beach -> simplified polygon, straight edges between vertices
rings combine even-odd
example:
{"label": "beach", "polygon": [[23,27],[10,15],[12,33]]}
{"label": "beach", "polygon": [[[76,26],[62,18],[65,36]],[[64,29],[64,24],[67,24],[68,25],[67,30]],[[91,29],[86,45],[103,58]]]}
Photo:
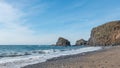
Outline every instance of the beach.
{"label": "beach", "polygon": [[[42,45],[41,46],[37,45],[29,46],[25,45],[27,46],[16,45],[12,46],[11,45],[7,46],[0,46],[0,68],[20,68],[25,66],[39,63],[46,62],[48,59],[49,61],[54,59],[54,60],[59,58],[55,58],[57,57],[60,57],[59,59],[64,58],[67,58],[74,55],[80,54],[84,54],[85,52],[89,53],[87,52],[91,52],[103,49],[101,47],[97,47],[83,46],[72,46],[66,47],[62,46],[64,47],[58,46]],[[60,56],[64,56],[62,57]]]}
{"label": "beach", "polygon": [[31,65],[29,65],[21,68],[120,68],[120,60],[119,62],[120,58],[120,52],[119,54],[120,50],[120,46],[114,46],[112,47],[103,49],[99,51],[96,51],[88,53],[76,54],[78,55],[65,56],[51,59],[45,62],[40,63]]}

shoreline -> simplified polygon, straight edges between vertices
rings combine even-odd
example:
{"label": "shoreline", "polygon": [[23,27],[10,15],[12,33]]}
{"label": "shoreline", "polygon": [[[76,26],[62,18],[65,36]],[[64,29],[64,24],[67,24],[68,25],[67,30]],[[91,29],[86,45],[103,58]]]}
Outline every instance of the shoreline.
{"label": "shoreline", "polygon": [[[31,64],[31,65],[28,65],[20,68],[61,68],[61,66],[63,66],[66,65],[66,63],[68,64],[69,62],[66,61],[71,61],[71,59],[78,58],[81,59],[81,60],[84,59],[84,57],[86,57],[91,55],[93,55],[98,53],[105,52],[111,49],[113,49],[120,46],[109,46],[109,47],[102,47],[102,49],[96,51],[92,51],[92,52],[84,52],[84,53],[75,54],[75,55],[66,55],[66,56],[55,57],[55,58],[49,59],[46,62],[38,63],[37,64]],[[69,68],[69,66],[68,67],[62,67],[62,68]],[[66,63],[64,63],[62,64],[62,62],[64,62],[65,61]],[[59,64],[56,64],[56,63],[59,63]],[[71,67],[71,68],[74,68],[74,67]],[[51,66],[52,64],[53,66]],[[42,66],[40,67],[40,66]],[[45,67],[44,67],[45,66]],[[48,67],[47,66],[48,66]],[[54,67],[55,66],[55,67]],[[58,66],[58,67],[57,66]],[[78,68],[79,68],[79,67]]]}
{"label": "shoreline", "polygon": [[[82,47],[75,49],[69,49],[64,51],[58,50],[57,49],[54,53],[53,50],[54,52],[53,48],[51,51],[50,49],[48,54],[46,53],[47,54],[37,55],[33,55],[20,57],[11,58],[13,57],[7,58],[2,58],[0,62],[0,68],[19,68],[29,65],[31,65],[44,62],[49,61],[53,59],[56,60],[54,58],[58,59],[59,57],[60,59],[60,55],[62,59],[63,57],[65,60],[65,56],[67,58],[74,56],[72,55],[78,55],[79,54],[83,55],[87,52],[91,52],[102,49],[102,47],[92,47],[88,46],[90,47]],[[48,53],[48,50],[47,51]]]}

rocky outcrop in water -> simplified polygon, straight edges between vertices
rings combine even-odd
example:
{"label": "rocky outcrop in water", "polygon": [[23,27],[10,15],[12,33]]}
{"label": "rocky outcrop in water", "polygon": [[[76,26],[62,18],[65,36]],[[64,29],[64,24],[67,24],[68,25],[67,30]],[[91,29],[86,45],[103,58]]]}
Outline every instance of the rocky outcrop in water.
{"label": "rocky outcrop in water", "polygon": [[83,40],[85,39],[79,39],[81,40],[77,40],[75,45],[78,45],[76,46],[81,45],[87,45],[87,41]]}
{"label": "rocky outcrop in water", "polygon": [[56,41],[56,45],[61,46],[70,46],[71,45],[69,40],[65,39],[66,38],[59,37],[57,43]]}
{"label": "rocky outcrop in water", "polygon": [[95,46],[100,45],[104,46],[113,45],[120,45],[120,21],[111,21],[113,22],[109,22],[100,26],[93,28],[91,32],[91,36],[88,43],[90,45],[94,45]]}

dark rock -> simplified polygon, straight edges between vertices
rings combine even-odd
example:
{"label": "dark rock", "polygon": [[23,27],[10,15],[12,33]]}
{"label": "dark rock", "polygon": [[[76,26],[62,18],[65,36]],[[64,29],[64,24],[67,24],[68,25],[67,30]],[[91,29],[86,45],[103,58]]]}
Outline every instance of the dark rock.
{"label": "dark rock", "polygon": [[56,45],[61,46],[70,46],[70,44],[71,46],[70,41],[68,41],[68,40],[61,37],[59,37],[58,42],[57,40]]}
{"label": "dark rock", "polygon": [[91,36],[88,43],[90,45],[95,45],[93,46],[100,45],[104,46],[113,45],[120,45],[120,21],[113,21],[108,23],[107,23],[97,27],[93,28],[91,32]]}
{"label": "dark rock", "polygon": [[86,45],[87,43],[88,42],[83,39],[79,39],[81,40],[77,40],[75,45]]}
{"label": "dark rock", "polygon": [[50,44],[54,46],[55,45],[57,44]]}

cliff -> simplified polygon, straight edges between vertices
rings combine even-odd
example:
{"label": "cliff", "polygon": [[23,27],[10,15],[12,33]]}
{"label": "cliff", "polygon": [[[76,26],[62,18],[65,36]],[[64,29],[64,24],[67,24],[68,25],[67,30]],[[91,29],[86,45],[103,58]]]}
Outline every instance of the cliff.
{"label": "cliff", "polygon": [[89,45],[94,45],[95,46],[100,45],[104,46],[113,45],[120,45],[120,21],[111,21],[113,22],[109,22],[100,26],[96,27],[92,29],[90,38],[88,42]]}

